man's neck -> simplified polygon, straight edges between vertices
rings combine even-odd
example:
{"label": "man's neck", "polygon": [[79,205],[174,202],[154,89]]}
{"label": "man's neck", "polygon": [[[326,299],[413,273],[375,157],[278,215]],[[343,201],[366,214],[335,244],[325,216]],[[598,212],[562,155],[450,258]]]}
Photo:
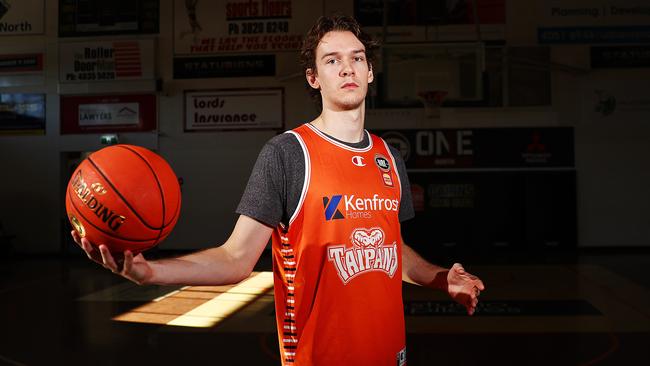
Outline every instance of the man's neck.
{"label": "man's neck", "polygon": [[357,143],[363,140],[365,109],[365,105],[362,104],[359,108],[353,110],[335,111],[324,108],[320,116],[311,122],[312,125],[323,132],[339,140],[350,143]]}

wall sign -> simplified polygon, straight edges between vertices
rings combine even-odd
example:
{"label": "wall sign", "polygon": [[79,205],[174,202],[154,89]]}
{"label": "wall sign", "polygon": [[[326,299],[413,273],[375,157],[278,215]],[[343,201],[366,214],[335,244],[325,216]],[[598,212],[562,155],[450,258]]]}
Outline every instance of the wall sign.
{"label": "wall sign", "polygon": [[61,134],[87,133],[122,132],[138,132],[155,130],[157,125],[157,114],[156,95],[138,95],[92,96],[61,96]]}
{"label": "wall sign", "polygon": [[591,68],[646,68],[650,67],[650,46],[612,46],[610,47],[591,47]]}
{"label": "wall sign", "polygon": [[60,83],[89,83],[101,81],[148,80],[154,79],[154,40],[141,39],[143,40],[129,40],[94,42],[73,42],[60,44],[59,54],[60,60],[59,71]]}
{"label": "wall sign", "polygon": [[491,128],[418,130],[414,129],[404,130],[383,130],[375,132],[400,151],[409,171],[432,171],[440,169],[529,168],[543,167],[549,168],[574,166],[574,142],[573,127],[542,127],[540,128]]}
{"label": "wall sign", "polygon": [[185,92],[185,131],[219,130],[284,129],[284,113],[283,102],[284,90],[280,88],[269,88],[267,89],[233,89],[211,90],[197,90]]}
{"label": "wall sign", "polygon": [[258,0],[241,1],[231,0],[197,1],[174,0],[174,53],[178,55],[199,54],[244,53],[294,51],[300,49],[303,36],[323,12],[323,0],[308,1],[288,0],[280,1]]}
{"label": "wall sign", "polygon": [[174,79],[212,78],[217,77],[242,77],[275,76],[275,55],[237,55],[235,56],[219,56],[197,57],[180,57],[174,58]]}
{"label": "wall sign", "polygon": [[0,134],[45,134],[45,94],[0,93]]}
{"label": "wall sign", "polygon": [[22,86],[44,84],[43,63],[43,53],[31,53],[29,54],[10,54],[0,55],[0,87]]}
{"label": "wall sign", "polygon": [[580,43],[603,43],[607,44],[624,43],[642,43],[650,41],[650,7],[647,0],[547,0],[538,2],[538,19],[540,19],[538,31],[538,42],[545,44]]}
{"label": "wall sign", "polygon": [[44,33],[44,0],[0,0],[0,36],[28,35]]}
{"label": "wall sign", "polygon": [[128,34],[138,34],[159,33],[159,0],[100,1],[86,0],[59,0],[59,37],[65,37]]}

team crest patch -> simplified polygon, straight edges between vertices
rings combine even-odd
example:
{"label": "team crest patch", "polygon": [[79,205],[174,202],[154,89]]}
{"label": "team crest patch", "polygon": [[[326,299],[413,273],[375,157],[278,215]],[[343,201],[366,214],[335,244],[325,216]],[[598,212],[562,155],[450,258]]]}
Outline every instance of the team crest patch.
{"label": "team crest patch", "polygon": [[333,263],[341,280],[346,284],[359,275],[367,272],[374,271],[383,272],[392,278],[397,270],[398,264],[397,246],[396,241],[388,245],[384,245],[385,237],[383,230],[379,227],[367,228],[358,228],[352,231],[350,237],[351,247],[347,247],[343,245],[327,247],[329,261]]}

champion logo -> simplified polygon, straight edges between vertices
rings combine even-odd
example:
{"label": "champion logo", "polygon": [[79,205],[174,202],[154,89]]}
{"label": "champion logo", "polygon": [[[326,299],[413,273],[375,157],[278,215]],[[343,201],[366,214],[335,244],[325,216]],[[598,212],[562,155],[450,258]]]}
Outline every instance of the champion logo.
{"label": "champion logo", "polygon": [[364,162],[364,158],[360,156],[356,155],[352,157],[352,162],[355,166],[362,167],[367,165]]}
{"label": "champion logo", "polygon": [[331,197],[323,197],[323,204],[325,211],[325,218],[327,221],[337,219],[344,219],[344,216],[338,208],[338,206],[343,196],[341,195],[334,195]]}

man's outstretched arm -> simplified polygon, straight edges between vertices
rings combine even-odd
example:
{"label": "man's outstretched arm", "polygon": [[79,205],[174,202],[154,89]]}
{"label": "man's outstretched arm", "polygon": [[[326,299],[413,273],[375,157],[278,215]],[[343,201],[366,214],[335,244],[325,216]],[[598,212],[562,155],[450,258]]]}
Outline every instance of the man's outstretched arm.
{"label": "man's outstretched arm", "polygon": [[89,258],[110,270],[138,284],[183,285],[217,285],[237,283],[248,277],[267,243],[271,235],[273,229],[249,217],[241,214],[230,237],[223,245],[182,256],[176,258],[148,261],[139,253],[136,257],[129,251],[124,252],[124,264],[118,265],[106,246],[100,243],[98,247],[93,246],[86,238],[80,238],[73,230],[73,237],[86,253]]}
{"label": "man's outstretched arm", "polygon": [[430,263],[425,260],[410,247],[405,243],[403,243],[402,250],[402,271],[403,281],[418,285],[440,290],[448,293],[452,299],[466,307],[468,314],[471,315],[475,312],[478,301],[478,297],[481,291],[486,290],[483,282],[477,277],[465,271],[462,265],[458,263],[454,264],[450,270]]}

